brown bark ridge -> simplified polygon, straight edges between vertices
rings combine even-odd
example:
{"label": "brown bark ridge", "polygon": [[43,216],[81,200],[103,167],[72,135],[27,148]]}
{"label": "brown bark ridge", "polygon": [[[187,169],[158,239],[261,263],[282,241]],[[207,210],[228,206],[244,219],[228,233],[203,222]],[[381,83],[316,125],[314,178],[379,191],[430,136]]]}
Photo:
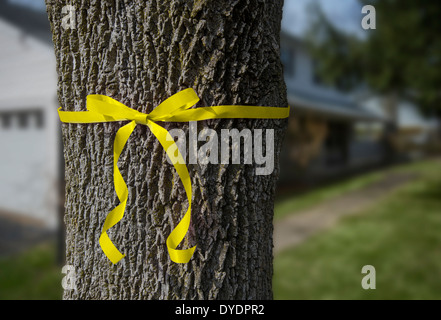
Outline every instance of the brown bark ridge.
{"label": "brown bark ridge", "polygon": [[[65,222],[66,226],[66,263],[75,267],[77,290],[65,290],[63,299],[272,299],[273,206],[276,180],[278,176],[278,157],[287,120],[221,120],[199,121],[198,130],[205,126],[219,131],[223,128],[275,129],[275,171],[269,176],[256,176],[255,165],[188,165],[193,184],[193,201],[191,227],[181,248],[198,245],[193,257],[187,265],[170,262],[165,242],[167,237],[183,216],[187,207],[185,192],[173,167],[166,160],[166,155],[159,143],[145,126],[137,126],[120,158],[119,167],[129,189],[129,198],[124,218],[109,231],[110,238],[126,257],[114,266],[103,253],[98,241],[105,217],[118,203],[113,184],[112,161],[113,138],[121,123],[90,124],[62,124],[66,182]],[[105,94],[141,112],[149,112],[163,100],[182,89],[193,88],[201,99],[197,106],[240,104],[287,107],[286,92],[279,55],[279,37],[283,0],[164,0],[106,1],[90,0],[72,1],[46,0],[48,16],[51,23],[59,79],[58,86],[59,103],[65,110],[76,111],[85,110],[85,99],[88,94]],[[62,8],[66,5],[74,5],[76,21],[75,28],[62,28],[63,13]],[[163,127],[188,129],[187,123],[165,123]]]}

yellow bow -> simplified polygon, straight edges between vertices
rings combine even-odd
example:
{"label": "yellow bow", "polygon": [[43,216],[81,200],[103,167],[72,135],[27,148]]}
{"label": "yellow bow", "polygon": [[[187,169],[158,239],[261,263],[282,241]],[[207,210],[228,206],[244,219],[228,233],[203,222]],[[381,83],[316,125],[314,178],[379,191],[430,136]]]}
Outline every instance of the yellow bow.
{"label": "yellow bow", "polygon": [[[99,240],[101,248],[111,262],[115,264],[125,256],[114,246],[106,232],[123,218],[128,196],[128,189],[117,166],[118,159],[126,143],[137,124],[147,125],[158,140],[171,159],[178,159],[173,164],[185,189],[189,205],[186,213],[180,222],[167,238],[166,243],[171,260],[177,263],[187,263],[191,258],[196,247],[182,250],[175,249],[184,238],[189,228],[190,223],[192,191],[191,182],[187,167],[178,148],[169,148],[176,144],[167,130],[155,123],[159,121],[166,122],[185,122],[224,118],[254,118],[280,119],[289,117],[289,107],[284,108],[249,106],[219,106],[188,109],[200,101],[193,89],[189,88],[175,94],[164,101],[151,112],[147,114],[134,110],[111,98],[103,95],[87,95],[87,107],[89,111],[75,112],[57,110],[61,121],[67,123],[90,123],[124,121],[131,121],[118,130],[115,137],[113,151],[114,181],[115,191],[121,203],[107,215]],[[177,158],[170,150],[177,151]]]}

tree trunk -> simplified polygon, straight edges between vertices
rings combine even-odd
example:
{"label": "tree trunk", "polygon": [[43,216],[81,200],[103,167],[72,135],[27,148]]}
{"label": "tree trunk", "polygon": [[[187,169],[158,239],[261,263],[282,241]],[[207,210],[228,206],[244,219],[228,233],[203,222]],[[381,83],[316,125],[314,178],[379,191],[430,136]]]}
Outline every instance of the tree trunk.
{"label": "tree trunk", "polygon": [[[88,124],[62,124],[63,134],[66,183],[65,219],[66,227],[66,263],[75,267],[77,290],[65,290],[64,299],[272,299],[272,223],[275,186],[278,175],[278,157],[287,120],[221,120],[199,121],[198,128],[209,127],[219,131],[226,128],[274,129],[275,171],[269,176],[255,175],[255,165],[188,165],[193,188],[192,221],[183,249],[197,244],[196,252],[188,264],[177,264],[170,261],[165,244],[167,237],[183,216],[187,207],[185,192],[173,167],[167,162],[164,150],[146,126],[138,125],[128,141],[119,162],[119,167],[129,189],[129,197],[124,218],[108,232],[114,244],[126,257],[114,266],[101,251],[98,240],[106,215],[119,203],[113,186],[112,153],[114,135],[122,123]],[[194,88],[201,100],[197,106],[240,105],[287,106],[286,92],[279,55],[279,37],[283,0],[200,0],[72,1],[46,0],[48,16],[51,23],[59,78],[58,93],[60,106],[69,111],[84,111],[87,94],[105,94],[141,112],[150,112],[163,100],[184,88]],[[73,3],[76,23],[63,29],[63,6]],[[168,129],[177,128],[188,130],[188,123],[159,123]]]}

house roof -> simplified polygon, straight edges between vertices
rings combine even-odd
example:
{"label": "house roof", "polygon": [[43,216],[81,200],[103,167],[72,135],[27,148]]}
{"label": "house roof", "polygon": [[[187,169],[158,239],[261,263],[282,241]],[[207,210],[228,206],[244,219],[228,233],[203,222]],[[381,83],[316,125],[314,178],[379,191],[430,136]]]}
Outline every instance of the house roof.
{"label": "house roof", "polygon": [[364,110],[354,102],[348,100],[334,99],[314,94],[288,87],[288,100],[293,110],[293,114],[300,113],[312,114],[330,118],[351,121],[357,120],[370,121],[381,121],[385,120],[381,117],[368,110]]}
{"label": "house roof", "polygon": [[282,31],[281,36],[281,47],[289,47],[299,49],[295,51],[301,53],[309,58],[301,61],[312,65],[302,71],[309,70],[306,74],[302,74],[294,81],[288,78],[286,80],[288,100],[293,109],[293,114],[297,112],[318,115],[325,117],[349,121],[361,120],[368,121],[384,121],[383,118],[372,112],[361,107],[355,99],[350,94],[342,92],[324,84],[319,84],[309,83],[311,77],[310,73],[313,72],[313,59],[310,55],[305,41],[298,37]]}

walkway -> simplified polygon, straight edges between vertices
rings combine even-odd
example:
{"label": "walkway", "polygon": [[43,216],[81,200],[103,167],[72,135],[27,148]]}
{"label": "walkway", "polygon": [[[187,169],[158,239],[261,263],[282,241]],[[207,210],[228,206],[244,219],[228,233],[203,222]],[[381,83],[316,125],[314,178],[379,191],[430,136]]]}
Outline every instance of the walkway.
{"label": "walkway", "polygon": [[323,202],[312,208],[296,213],[290,215],[282,220],[275,222],[274,237],[274,252],[277,253],[287,248],[295,246],[303,242],[310,236],[333,226],[343,217],[360,213],[374,203],[378,202],[384,196],[418,177],[415,173],[387,173],[381,180],[374,183],[359,190],[348,193],[331,200]]}

